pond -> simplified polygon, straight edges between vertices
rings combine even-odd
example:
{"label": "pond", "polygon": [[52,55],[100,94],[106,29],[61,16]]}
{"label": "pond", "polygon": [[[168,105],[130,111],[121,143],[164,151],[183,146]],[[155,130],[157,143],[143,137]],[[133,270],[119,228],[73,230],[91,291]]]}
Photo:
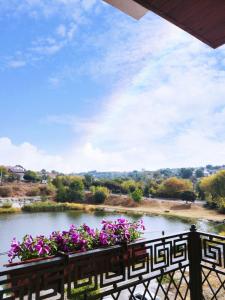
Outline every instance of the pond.
{"label": "pond", "polygon": [[[37,235],[40,234],[49,234],[55,230],[63,230],[68,228],[72,223],[78,226],[85,223],[90,226],[96,228],[100,226],[102,219],[115,219],[119,217],[124,217],[130,220],[137,220],[142,218],[146,227],[146,232],[145,234],[146,238],[153,238],[161,236],[163,230],[167,236],[168,235],[187,230],[190,228],[190,223],[182,220],[163,217],[161,216],[143,216],[115,214],[98,212],[90,213],[86,213],[77,211],[57,212],[33,213],[4,214],[0,215],[0,253],[7,251],[9,248],[11,240],[15,237],[20,241],[25,234]],[[198,221],[197,224],[198,228],[205,231],[213,232],[217,233],[225,229],[205,221]],[[0,264],[2,263],[3,259],[0,255]]]}

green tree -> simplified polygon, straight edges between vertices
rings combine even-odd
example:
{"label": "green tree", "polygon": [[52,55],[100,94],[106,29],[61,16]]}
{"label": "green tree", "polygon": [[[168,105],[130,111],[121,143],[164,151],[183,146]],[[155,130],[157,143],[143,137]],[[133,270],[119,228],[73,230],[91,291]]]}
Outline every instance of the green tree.
{"label": "green tree", "polygon": [[25,172],[24,179],[25,180],[29,182],[38,182],[40,179],[36,172],[29,170],[28,170]]}
{"label": "green tree", "polygon": [[195,175],[198,179],[199,178],[204,177],[204,173],[202,169],[200,168],[196,170]]}
{"label": "green tree", "polygon": [[161,183],[157,191],[157,195],[162,197],[173,198],[180,198],[181,193],[185,191],[193,191],[193,188],[192,183],[190,180],[182,179],[176,177],[172,177],[168,179],[167,179]]}
{"label": "green tree", "polygon": [[196,199],[196,194],[192,191],[182,191],[180,195],[181,199],[187,202],[194,202]]}
{"label": "green tree", "polygon": [[100,204],[104,203],[104,201],[108,198],[110,194],[108,189],[106,187],[96,186],[98,187],[92,186],[91,189],[95,203]]}
{"label": "green tree", "polygon": [[130,194],[132,198],[135,202],[140,202],[143,196],[143,193],[141,189],[139,188],[136,189],[136,190],[130,193]]}
{"label": "green tree", "polygon": [[84,177],[84,183],[86,188],[88,189],[92,186],[94,181],[94,177],[90,174],[85,174]]}
{"label": "green tree", "polygon": [[82,201],[84,198],[84,184],[82,178],[77,176],[56,176],[58,177],[53,180],[53,184],[56,186],[57,190],[56,199],[60,202],[71,202]]}
{"label": "green tree", "polygon": [[188,179],[192,177],[193,173],[193,169],[191,168],[181,168],[179,171],[179,176],[184,179]]}
{"label": "green tree", "polygon": [[6,178],[9,174],[7,168],[3,167],[5,166],[0,166],[0,184],[4,183],[2,182],[6,180]]}
{"label": "green tree", "polygon": [[212,207],[220,208],[224,205],[222,205],[225,201],[225,170],[222,170],[211,176],[202,178],[200,182],[200,188],[204,191],[208,205]]}
{"label": "green tree", "polygon": [[127,193],[131,193],[135,191],[136,189],[140,187],[140,184],[133,180],[127,180],[123,182],[121,186],[122,186],[123,190]]}

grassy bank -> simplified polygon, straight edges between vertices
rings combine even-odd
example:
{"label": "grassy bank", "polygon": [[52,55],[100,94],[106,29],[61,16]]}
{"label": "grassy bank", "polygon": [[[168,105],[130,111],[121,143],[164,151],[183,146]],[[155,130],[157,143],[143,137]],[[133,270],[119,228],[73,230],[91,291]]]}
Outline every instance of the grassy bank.
{"label": "grassy bank", "polygon": [[19,208],[11,208],[13,207],[8,208],[4,208],[0,207],[0,214],[12,213],[16,213],[21,212],[21,209]]}
{"label": "grassy bank", "polygon": [[[75,211],[94,212],[96,211],[101,212],[105,212],[122,214],[141,215],[146,214],[144,215],[164,216],[168,218],[175,219],[179,219],[186,222],[193,222],[198,219],[203,219],[215,222],[223,222],[225,218],[225,215],[217,212],[213,210],[207,209],[202,206],[197,204],[187,205],[183,203],[173,201],[157,200],[146,200],[139,203],[137,207],[125,207],[121,205],[95,205],[91,204],[69,203],[58,203],[50,201],[42,202],[37,202],[32,204],[26,205],[22,208],[22,211],[27,212],[54,212]],[[12,213],[19,212],[21,209],[9,208],[0,208],[0,213]]]}
{"label": "grassy bank", "polygon": [[60,212],[72,210],[78,211],[77,210],[89,211],[93,211],[96,209],[95,206],[91,205],[75,203],[59,203],[47,201],[45,202],[38,202],[31,204],[26,205],[21,209],[25,212]]}

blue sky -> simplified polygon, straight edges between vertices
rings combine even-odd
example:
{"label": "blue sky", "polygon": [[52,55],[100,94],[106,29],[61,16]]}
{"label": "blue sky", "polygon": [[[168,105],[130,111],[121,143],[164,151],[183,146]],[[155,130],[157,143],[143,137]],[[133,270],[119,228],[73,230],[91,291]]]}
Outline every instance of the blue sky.
{"label": "blue sky", "polygon": [[208,164],[225,164],[225,47],[214,50],[150,12],[138,22],[99,0],[21,0],[0,1],[0,120],[0,164],[23,164],[26,168],[39,169],[43,168],[60,170],[68,172],[96,169],[105,170],[155,169],[163,167],[197,166]]}

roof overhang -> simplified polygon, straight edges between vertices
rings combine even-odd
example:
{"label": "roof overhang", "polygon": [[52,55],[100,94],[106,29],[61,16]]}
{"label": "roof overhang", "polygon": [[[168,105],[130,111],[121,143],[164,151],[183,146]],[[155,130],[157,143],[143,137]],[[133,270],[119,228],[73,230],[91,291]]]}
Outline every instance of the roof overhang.
{"label": "roof overhang", "polygon": [[152,11],[158,15],[171,22],[210,46],[213,48],[217,48],[225,43],[225,0],[104,0],[131,16],[139,20],[148,10]]}
{"label": "roof overhang", "polygon": [[148,11],[145,7],[132,0],[102,0],[108,3],[117,8],[128,15],[138,20],[144,16]]}

